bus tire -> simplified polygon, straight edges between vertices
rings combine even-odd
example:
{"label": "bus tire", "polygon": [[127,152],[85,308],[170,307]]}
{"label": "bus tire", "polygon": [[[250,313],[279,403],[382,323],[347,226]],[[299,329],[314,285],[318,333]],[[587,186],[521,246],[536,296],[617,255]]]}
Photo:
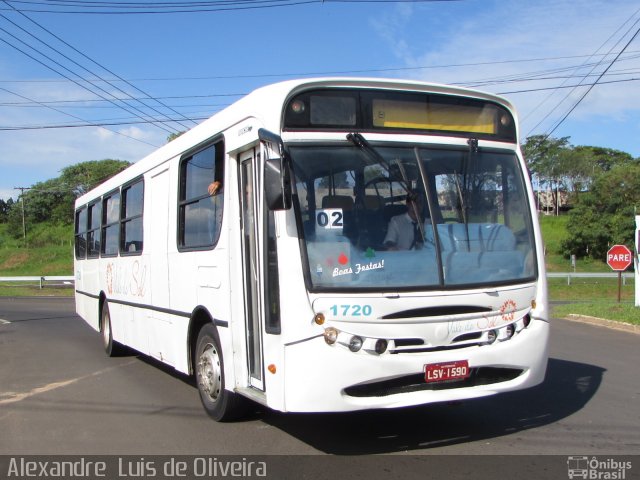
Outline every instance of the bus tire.
{"label": "bus tire", "polygon": [[126,348],[121,344],[113,339],[111,320],[108,304],[109,303],[105,300],[102,307],[101,314],[101,331],[104,349],[108,356],[111,357],[121,356],[126,352]]}
{"label": "bus tire", "polygon": [[194,369],[197,386],[202,404],[208,415],[215,420],[221,422],[234,420],[244,415],[245,400],[239,395],[225,388],[224,363],[218,334],[215,327],[211,322],[203,325],[198,335],[194,358]]}

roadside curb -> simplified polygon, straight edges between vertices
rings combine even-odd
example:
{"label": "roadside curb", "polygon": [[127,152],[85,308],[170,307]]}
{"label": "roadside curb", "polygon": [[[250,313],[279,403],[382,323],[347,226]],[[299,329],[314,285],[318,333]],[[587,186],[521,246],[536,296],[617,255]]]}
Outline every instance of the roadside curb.
{"label": "roadside curb", "polygon": [[592,324],[593,325],[615,329],[624,331],[636,334],[640,334],[640,326],[632,324],[589,316],[576,314],[569,314],[562,319],[576,322]]}

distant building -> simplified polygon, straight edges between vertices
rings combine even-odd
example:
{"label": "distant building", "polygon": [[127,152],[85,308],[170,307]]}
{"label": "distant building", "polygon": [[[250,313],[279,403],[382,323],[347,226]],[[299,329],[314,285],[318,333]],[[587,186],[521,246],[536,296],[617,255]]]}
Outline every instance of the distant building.
{"label": "distant building", "polygon": [[537,210],[547,215],[551,215],[556,214],[556,210],[558,210],[557,214],[566,212],[572,208],[570,201],[570,193],[566,191],[539,190],[535,192],[535,197],[537,205]]}

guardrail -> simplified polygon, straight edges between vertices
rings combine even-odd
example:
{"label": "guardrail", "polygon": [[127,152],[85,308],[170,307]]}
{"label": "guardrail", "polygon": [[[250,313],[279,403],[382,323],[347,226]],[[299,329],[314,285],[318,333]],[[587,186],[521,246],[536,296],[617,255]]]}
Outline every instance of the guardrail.
{"label": "guardrail", "polygon": [[[44,288],[47,284],[51,286],[69,286],[74,284],[75,280],[75,276],[20,276],[18,277],[0,277],[0,283],[13,282],[37,282],[40,288]],[[572,278],[617,278],[618,273],[614,272],[547,272],[547,278],[567,278],[567,285],[571,285]],[[626,285],[626,279],[634,279],[634,273],[624,272],[622,276],[623,285]]]}
{"label": "guardrail", "polygon": [[17,277],[0,277],[0,283],[12,283],[14,282],[37,283],[41,289],[48,285],[49,286],[72,286],[75,282],[75,276],[19,276]]}
{"label": "guardrail", "polygon": [[[547,278],[567,278],[567,285],[571,285],[571,278],[617,278],[619,273],[615,272],[556,272],[547,272]],[[635,274],[627,272],[623,272],[622,277],[623,285],[626,285],[626,279],[633,279]]]}

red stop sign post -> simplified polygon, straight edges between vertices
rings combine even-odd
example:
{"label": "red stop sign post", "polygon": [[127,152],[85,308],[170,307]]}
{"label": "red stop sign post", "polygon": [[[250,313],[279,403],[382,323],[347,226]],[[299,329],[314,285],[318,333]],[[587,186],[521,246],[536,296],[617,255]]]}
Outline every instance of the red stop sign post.
{"label": "red stop sign post", "polygon": [[619,304],[621,300],[621,279],[622,271],[626,270],[632,263],[633,259],[631,251],[624,245],[614,245],[607,253],[607,263],[613,270],[618,272],[618,295],[617,299]]}

